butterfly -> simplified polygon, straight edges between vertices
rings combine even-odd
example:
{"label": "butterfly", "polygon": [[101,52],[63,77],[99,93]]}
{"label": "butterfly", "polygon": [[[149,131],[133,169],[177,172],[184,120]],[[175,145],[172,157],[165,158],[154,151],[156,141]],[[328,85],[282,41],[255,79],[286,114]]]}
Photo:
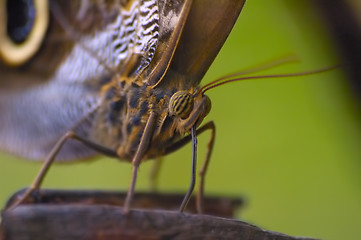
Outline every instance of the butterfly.
{"label": "butterfly", "polygon": [[[194,188],[197,135],[207,130],[212,132],[204,167],[204,172],[210,159],[214,139],[215,127],[213,121],[200,125],[211,109],[211,102],[199,85],[202,78],[218,53],[237,19],[244,4],[245,0],[162,0],[74,1],[39,0],[35,1],[9,1],[0,8],[3,25],[0,30],[0,149],[33,160],[45,160],[41,171],[24,198],[40,185],[46,172],[53,161],[71,161],[90,157],[100,153],[133,163],[132,179],[124,209],[128,211],[135,186],[138,167],[142,161],[161,157],[178,149],[192,140],[193,146],[193,167],[192,182],[180,208],[183,212]],[[200,196],[203,191],[203,177],[201,177]]]}

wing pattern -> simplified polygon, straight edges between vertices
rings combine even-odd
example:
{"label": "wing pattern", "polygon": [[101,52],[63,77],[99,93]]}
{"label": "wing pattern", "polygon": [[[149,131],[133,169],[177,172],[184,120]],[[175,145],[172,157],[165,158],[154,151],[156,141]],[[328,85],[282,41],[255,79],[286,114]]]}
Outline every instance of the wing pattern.
{"label": "wing pattern", "polygon": [[[20,67],[11,68],[0,61],[0,149],[32,159],[41,160],[49,153],[57,140],[69,130],[76,130],[82,137],[88,137],[91,132],[102,128],[101,123],[97,122],[100,114],[109,109],[107,98],[107,90],[117,89],[117,96],[124,94],[133,85],[141,89],[152,86],[162,96],[161,91],[165,89],[186,89],[190,87],[197,86],[223,44],[243,5],[245,0],[117,0],[97,1],[50,0],[50,25],[44,40],[39,50],[30,60]],[[94,151],[74,141],[68,141],[57,156],[57,160],[69,160],[93,155]],[[113,103],[132,105],[132,101],[124,102],[124,95]],[[112,140],[105,131],[105,138]],[[114,140],[127,137],[122,135]]]}
{"label": "wing pattern", "polygon": [[[91,116],[102,103],[101,87],[115,75],[123,76],[128,74],[136,75],[149,65],[154,55],[158,40],[158,6],[156,0],[102,1],[95,2],[89,1],[57,1],[51,0],[51,15],[52,23],[49,28],[48,33],[40,50],[29,62],[19,68],[11,68],[0,62],[0,148],[6,151],[32,159],[42,160],[49,152],[57,140],[67,131],[81,126],[82,132],[86,133],[91,126]],[[62,149],[59,159],[84,157],[94,154],[92,150],[77,143],[71,142]]]}

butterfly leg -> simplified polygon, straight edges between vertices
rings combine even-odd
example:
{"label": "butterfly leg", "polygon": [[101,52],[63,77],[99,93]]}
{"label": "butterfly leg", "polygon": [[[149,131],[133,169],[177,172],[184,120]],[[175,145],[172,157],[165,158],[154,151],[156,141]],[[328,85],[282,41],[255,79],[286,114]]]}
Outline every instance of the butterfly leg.
{"label": "butterfly leg", "polygon": [[147,151],[154,132],[157,116],[157,112],[151,112],[151,113],[146,125],[137,150],[134,157],[133,158],[132,163],[133,167],[131,181],[130,186],[128,190],[124,205],[124,212],[125,214],[129,213],[130,209],[130,205],[134,192],[136,182],[137,174],[140,163],[146,152]]}
{"label": "butterfly leg", "polygon": [[203,213],[203,206],[202,206],[204,194],[205,177],[209,164],[213,150],[216,130],[215,132],[215,125],[213,121],[210,121],[203,126],[205,131],[206,130],[211,130],[211,136],[208,143],[206,156],[202,166],[199,173],[200,178],[198,190],[196,197],[196,208],[198,213]]}
{"label": "butterfly leg", "polygon": [[149,175],[150,183],[150,187],[151,191],[157,191],[158,183],[158,178],[160,170],[162,166],[163,160],[163,158],[159,157],[155,159],[150,173]]}
{"label": "butterfly leg", "polygon": [[39,172],[29,188],[7,209],[10,210],[15,208],[26,200],[35,190],[39,189],[50,167],[54,161],[57,155],[67,140],[72,139],[79,141],[92,148],[93,149],[113,157],[117,156],[115,152],[99,145],[93,143],[76,135],[73,131],[69,131],[63,135],[56,143],[45,160]]}
{"label": "butterfly leg", "polygon": [[[208,144],[208,148],[207,150],[206,157],[200,171],[200,180],[198,189],[196,202],[197,212],[200,213],[204,210],[202,210],[202,205],[203,201],[205,176],[210,160],[213,148],[215,136],[215,125],[213,121],[210,121],[205,124],[196,130],[197,134],[200,134],[207,130],[211,130],[211,137]],[[181,148],[192,140],[192,136],[191,135],[187,135],[166,149],[165,154],[168,154],[173,152]],[[185,209],[181,210],[182,211]]]}

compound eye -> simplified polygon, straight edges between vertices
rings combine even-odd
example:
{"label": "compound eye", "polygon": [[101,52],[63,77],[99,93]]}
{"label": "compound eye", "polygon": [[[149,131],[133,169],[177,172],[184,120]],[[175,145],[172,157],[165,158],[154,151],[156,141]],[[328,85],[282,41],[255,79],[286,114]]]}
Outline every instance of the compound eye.
{"label": "compound eye", "polygon": [[190,114],[193,109],[194,101],[193,102],[193,97],[189,92],[185,91],[177,91],[171,98],[169,104],[169,111],[170,115],[176,116],[182,118],[180,119],[185,119],[189,117]]}
{"label": "compound eye", "polygon": [[0,0],[0,56],[4,63],[11,66],[18,66],[29,60],[37,51],[40,47],[45,35],[49,22],[49,13],[48,0]]}

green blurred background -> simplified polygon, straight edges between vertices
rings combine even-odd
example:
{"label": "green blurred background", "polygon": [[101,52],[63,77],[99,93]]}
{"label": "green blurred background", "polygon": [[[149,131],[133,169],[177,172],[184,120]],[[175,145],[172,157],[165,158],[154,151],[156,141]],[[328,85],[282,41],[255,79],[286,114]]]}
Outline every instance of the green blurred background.
{"label": "green blurred background", "polygon": [[[214,153],[207,177],[206,188],[207,193],[245,197],[247,204],[238,218],[269,230],[277,231],[292,235],[310,236],[325,239],[361,239],[361,137],[360,116],[357,112],[357,104],[342,70],[338,69],[330,72],[304,77],[246,81],[220,87],[208,92],[214,106],[206,120],[215,120],[217,132]],[[305,71],[332,65],[340,61],[318,14],[306,1],[258,0],[248,0],[232,33],[202,83],[206,83],[220,76],[290,54],[295,54],[302,60],[298,63],[281,66],[266,73],[287,73]],[[55,165],[46,179],[44,186],[50,188],[125,189],[129,186],[131,164],[103,157],[95,161]],[[2,153],[0,157],[0,205],[4,203],[11,193],[30,184],[41,164],[25,161]],[[191,147],[187,147],[165,158],[159,181],[159,188],[163,191],[185,191],[189,183]],[[146,162],[141,167],[137,189],[149,190],[148,172],[153,162]],[[198,138],[199,158],[203,160],[209,133]]]}

